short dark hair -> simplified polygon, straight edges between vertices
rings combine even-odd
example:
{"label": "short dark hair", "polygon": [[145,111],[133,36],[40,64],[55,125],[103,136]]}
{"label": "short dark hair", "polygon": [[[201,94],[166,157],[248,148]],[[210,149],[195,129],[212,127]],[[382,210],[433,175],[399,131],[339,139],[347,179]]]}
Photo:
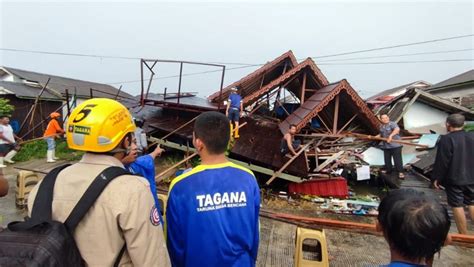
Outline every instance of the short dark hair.
{"label": "short dark hair", "polygon": [[0,119],[6,118],[10,118],[10,116],[8,115],[2,114],[1,116],[0,114]]}
{"label": "short dark hair", "polygon": [[380,202],[379,209],[378,220],[391,249],[395,250],[402,256],[409,260],[418,260],[430,258],[436,253],[440,251],[447,238],[451,223],[448,213],[445,207],[434,199],[429,197],[422,192],[411,189],[401,189],[392,191]]}
{"label": "short dark hair", "polygon": [[293,126],[294,127],[296,128],[297,126],[294,124],[290,124],[289,127],[290,130]]}
{"label": "short dark hair", "polygon": [[465,119],[464,115],[460,114],[452,114],[447,117],[446,122],[451,126],[455,128],[459,128],[464,126],[465,120]]}
{"label": "short dark hair", "polygon": [[230,123],[228,119],[224,114],[213,111],[205,112],[199,115],[194,124],[194,130],[195,138],[199,138],[203,142],[209,153],[214,154],[220,154],[225,152],[227,148],[229,142],[230,136]]}

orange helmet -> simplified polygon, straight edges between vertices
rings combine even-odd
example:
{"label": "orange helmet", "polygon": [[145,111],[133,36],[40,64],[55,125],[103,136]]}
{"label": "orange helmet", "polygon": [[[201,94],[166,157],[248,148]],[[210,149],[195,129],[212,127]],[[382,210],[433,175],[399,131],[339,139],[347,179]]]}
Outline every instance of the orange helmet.
{"label": "orange helmet", "polygon": [[52,112],[50,115],[50,116],[52,119],[57,118],[58,118],[62,115],[60,113],[56,112]]}

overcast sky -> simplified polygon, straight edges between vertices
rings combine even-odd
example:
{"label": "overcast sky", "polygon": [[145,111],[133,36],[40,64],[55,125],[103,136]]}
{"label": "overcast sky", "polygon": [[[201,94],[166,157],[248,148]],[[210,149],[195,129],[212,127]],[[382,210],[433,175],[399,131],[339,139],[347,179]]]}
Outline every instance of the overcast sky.
{"label": "overcast sky", "polygon": [[[259,64],[269,61],[291,49],[299,59],[462,35],[473,34],[473,1],[412,1],[336,2],[320,1],[311,3],[281,2],[242,2],[234,1],[230,3],[194,2],[157,3],[143,2],[98,3],[86,2],[65,3],[31,2],[1,2],[0,47],[17,49],[116,56],[218,62]],[[380,91],[417,80],[423,80],[435,83],[473,68],[473,61],[456,62],[396,64],[346,64],[354,63],[473,59],[473,36],[467,38],[352,55],[315,59],[316,63],[331,82],[346,78],[365,98]],[[138,94],[140,89],[139,60],[76,57],[0,51],[0,65],[80,79],[112,84],[117,87],[123,85],[124,90],[132,94]],[[204,97],[219,89],[220,81],[219,72],[183,77],[183,91],[198,91]],[[151,91],[162,92],[165,86],[170,91],[177,91],[177,78],[154,80]],[[225,86],[253,71],[256,67],[226,71]],[[179,65],[158,65],[157,77],[178,74]],[[364,57],[399,55],[453,50],[466,50],[455,52],[368,59]],[[184,73],[214,70],[213,68],[185,66]],[[329,60],[361,58],[363,59],[329,62]],[[228,64],[228,69],[239,66]]]}

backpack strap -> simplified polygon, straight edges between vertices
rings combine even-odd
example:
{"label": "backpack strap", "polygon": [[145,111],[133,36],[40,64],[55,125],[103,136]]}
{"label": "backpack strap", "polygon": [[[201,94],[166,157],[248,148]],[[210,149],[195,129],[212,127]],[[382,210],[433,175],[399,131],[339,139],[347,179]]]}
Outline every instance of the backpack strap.
{"label": "backpack strap", "polygon": [[31,220],[37,220],[48,221],[52,220],[52,206],[54,191],[54,187],[58,174],[64,169],[71,164],[66,164],[55,168],[48,173],[43,179],[39,187],[36,195],[31,213]]}
{"label": "backpack strap", "polygon": [[13,222],[8,225],[9,230],[14,231],[18,231],[27,230],[35,226],[44,222],[52,221],[52,204],[54,191],[54,187],[58,174],[64,169],[71,164],[64,164],[66,165],[59,166],[50,171],[42,180],[37,192],[33,205],[31,213],[31,218],[23,222]]}
{"label": "backpack strap", "polygon": [[69,231],[73,233],[75,229],[78,224],[95,202],[107,185],[114,179],[119,176],[123,175],[130,174],[129,172],[124,169],[120,167],[112,166],[114,167],[109,167],[101,172],[94,180],[90,186],[89,186],[64,223]]}

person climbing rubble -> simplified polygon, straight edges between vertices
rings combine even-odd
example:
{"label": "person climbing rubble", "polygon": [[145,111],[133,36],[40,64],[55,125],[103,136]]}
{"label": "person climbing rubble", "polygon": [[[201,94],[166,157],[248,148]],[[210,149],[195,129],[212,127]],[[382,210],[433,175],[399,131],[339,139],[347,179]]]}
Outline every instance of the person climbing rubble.
{"label": "person climbing rubble", "polygon": [[[227,102],[226,113],[226,115],[230,121],[230,136],[234,138],[239,138],[239,121],[241,116],[242,118],[243,106],[242,98],[238,93],[238,88],[236,87],[232,87],[231,89],[231,93]],[[235,123],[235,127],[234,129],[234,125]]]}
{"label": "person climbing rubble", "polygon": [[[290,157],[291,157],[297,154],[297,152],[295,152],[301,148],[301,141],[299,140],[295,140],[295,135],[297,130],[295,124],[294,126],[293,124],[289,126],[289,130],[284,136],[281,141],[280,148],[280,152],[283,156],[286,155]],[[291,152],[291,155],[287,154]]]}
{"label": "person climbing rubble", "polygon": [[54,112],[50,114],[50,121],[48,124],[43,136],[45,139],[47,143],[47,161],[48,163],[52,163],[59,159],[55,156],[55,150],[56,144],[55,139],[60,135],[64,134],[64,131],[60,125],[57,119],[61,117],[61,114],[57,112]]}

